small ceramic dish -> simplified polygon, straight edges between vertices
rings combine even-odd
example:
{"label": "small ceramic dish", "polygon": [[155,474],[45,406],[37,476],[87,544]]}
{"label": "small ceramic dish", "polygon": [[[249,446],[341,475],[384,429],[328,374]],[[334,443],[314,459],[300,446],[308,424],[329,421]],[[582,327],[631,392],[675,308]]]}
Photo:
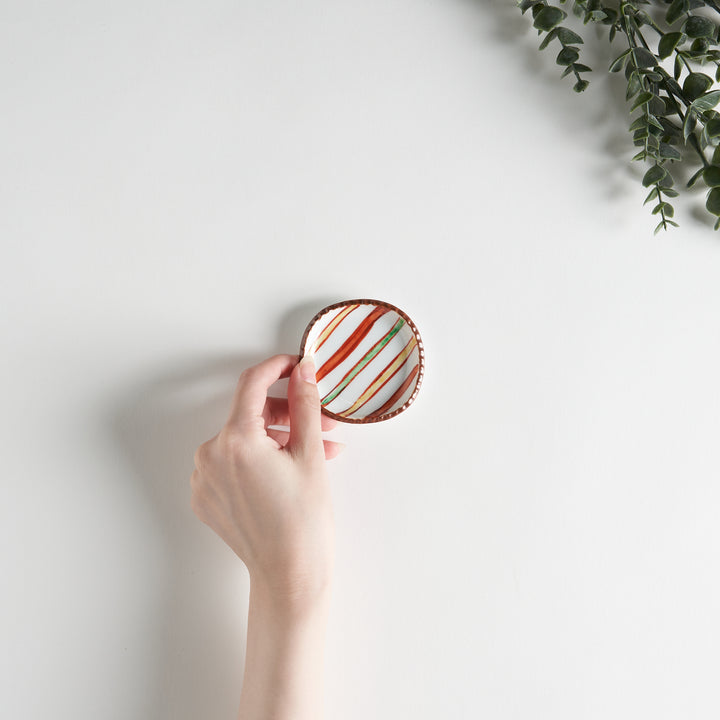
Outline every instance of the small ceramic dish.
{"label": "small ceramic dish", "polygon": [[424,350],[418,330],[410,318],[394,305],[383,301],[359,299],[336,303],[323,309],[311,320],[302,338],[300,354],[313,356],[323,413],[342,422],[365,423],[386,420],[404,411],[414,400],[419,390],[424,372]]}

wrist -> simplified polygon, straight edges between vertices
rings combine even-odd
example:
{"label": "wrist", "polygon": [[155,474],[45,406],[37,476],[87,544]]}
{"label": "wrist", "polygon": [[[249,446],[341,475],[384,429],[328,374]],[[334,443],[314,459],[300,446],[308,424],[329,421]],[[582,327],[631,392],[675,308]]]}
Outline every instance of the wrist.
{"label": "wrist", "polygon": [[278,621],[296,619],[326,613],[329,607],[332,591],[332,577],[326,577],[308,582],[303,581],[285,582],[271,582],[260,576],[250,574],[250,598],[251,604],[264,613],[275,617]]}

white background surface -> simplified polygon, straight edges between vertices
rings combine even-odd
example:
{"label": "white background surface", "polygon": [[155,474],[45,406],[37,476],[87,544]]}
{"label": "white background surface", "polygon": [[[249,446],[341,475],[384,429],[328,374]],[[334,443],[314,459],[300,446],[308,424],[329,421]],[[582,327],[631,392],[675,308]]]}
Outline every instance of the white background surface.
{"label": "white background surface", "polygon": [[[242,670],[247,588],[244,567],[189,511],[189,478],[195,446],[220,429],[240,369],[272,352],[295,352],[307,319],[328,302],[359,296],[387,299],[407,311],[422,331],[427,353],[427,379],[413,408],[391,422],[336,431],[349,447],[332,466],[338,530],[338,570],[328,645],[327,718],[552,720],[710,718],[720,711],[718,396],[720,388],[720,245],[701,213],[703,194],[677,206],[681,230],[656,236],[632,156],[621,86],[596,72],[584,97],[574,94],[510,0],[239,2],[3,1],[0,24],[0,189],[3,471],[0,708],[7,719],[186,720],[235,717]],[[602,72],[611,56],[602,43],[585,57]]]}

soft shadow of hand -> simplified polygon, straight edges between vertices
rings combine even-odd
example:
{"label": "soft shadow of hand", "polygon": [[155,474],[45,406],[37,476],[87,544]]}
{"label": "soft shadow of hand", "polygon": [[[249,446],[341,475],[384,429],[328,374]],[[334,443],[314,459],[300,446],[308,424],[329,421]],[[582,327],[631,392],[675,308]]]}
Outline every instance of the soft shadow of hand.
{"label": "soft shadow of hand", "polygon": [[149,372],[146,378],[120,390],[108,413],[113,443],[117,446],[150,509],[162,543],[163,569],[162,588],[152,625],[151,656],[136,659],[147,671],[147,697],[140,703],[147,707],[146,717],[156,720],[191,720],[214,717],[232,717],[236,714],[243,670],[248,582],[247,572],[239,559],[190,510],[190,484],[195,448],[215,435],[225,423],[240,372],[277,352],[297,352],[304,327],[319,309],[341,298],[324,298],[294,306],[278,323],[277,342],[265,352],[185,360]]}

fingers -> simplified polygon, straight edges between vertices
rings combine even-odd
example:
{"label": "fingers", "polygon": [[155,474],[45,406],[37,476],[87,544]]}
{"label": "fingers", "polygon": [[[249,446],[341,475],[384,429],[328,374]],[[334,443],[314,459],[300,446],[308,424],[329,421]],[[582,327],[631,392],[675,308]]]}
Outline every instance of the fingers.
{"label": "fingers", "polygon": [[262,420],[269,387],[280,378],[287,377],[297,363],[297,356],[289,355],[276,355],[244,371],[238,381],[227,425],[234,426],[244,425]]}
{"label": "fingers", "polygon": [[[344,443],[327,440],[323,440],[324,453],[327,461],[338,456],[346,447]],[[282,430],[277,430],[272,428],[267,430],[268,437],[270,437],[282,447],[285,447],[289,441],[290,433]]]}
{"label": "fingers", "polygon": [[[263,414],[265,422],[265,427],[278,425],[281,426],[290,426],[290,418],[288,404],[288,400],[284,398],[268,397]],[[325,415],[321,415],[321,427],[322,431],[328,431],[334,429],[339,422]]]}
{"label": "fingers", "polygon": [[315,378],[315,366],[311,357],[307,356],[292,370],[288,386],[288,404],[290,420],[290,436],[286,448],[295,455],[309,459],[321,451],[322,445],[321,414],[321,405]]}

